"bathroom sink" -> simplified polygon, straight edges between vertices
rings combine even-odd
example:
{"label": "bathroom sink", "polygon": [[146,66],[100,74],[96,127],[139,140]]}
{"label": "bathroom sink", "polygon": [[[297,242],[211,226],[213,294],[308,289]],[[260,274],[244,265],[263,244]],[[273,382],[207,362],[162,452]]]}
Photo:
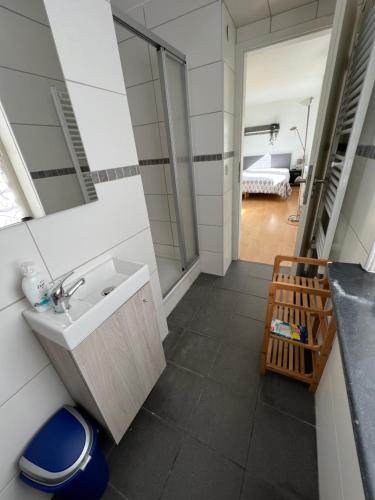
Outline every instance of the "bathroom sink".
{"label": "bathroom sink", "polygon": [[[65,313],[57,313],[51,308],[44,312],[38,312],[32,309],[24,310],[23,315],[32,330],[67,349],[72,350],[119,308],[124,303],[149,281],[149,271],[147,265],[135,263],[109,258],[81,276],[85,278],[85,284],[79,288],[70,301],[71,308]],[[75,273],[69,281],[75,282],[81,275]]]}

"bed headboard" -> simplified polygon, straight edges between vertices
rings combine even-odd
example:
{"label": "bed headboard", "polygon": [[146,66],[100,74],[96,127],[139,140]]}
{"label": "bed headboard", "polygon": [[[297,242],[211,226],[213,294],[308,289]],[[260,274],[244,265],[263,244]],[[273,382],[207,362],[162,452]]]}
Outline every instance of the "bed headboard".
{"label": "bed headboard", "polygon": [[[290,169],[291,164],[291,160],[292,154],[290,153],[284,153],[280,154],[270,154],[271,160],[271,165],[263,165],[273,168],[286,168]],[[245,170],[253,165],[257,162],[264,158],[264,155],[255,155],[253,156],[245,156],[243,163],[243,169]]]}

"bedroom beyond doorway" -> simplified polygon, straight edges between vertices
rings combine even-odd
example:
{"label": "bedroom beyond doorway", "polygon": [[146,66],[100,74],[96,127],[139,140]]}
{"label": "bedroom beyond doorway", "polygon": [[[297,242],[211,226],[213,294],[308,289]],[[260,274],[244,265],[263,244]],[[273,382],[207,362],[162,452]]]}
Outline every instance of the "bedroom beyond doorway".
{"label": "bedroom beyond doorway", "polygon": [[242,157],[241,190],[242,196],[239,256],[241,260],[272,264],[277,254],[293,255],[297,237],[299,218],[303,202],[304,182],[307,172],[314,133],[321,89],[325,69],[330,37],[328,30],[311,36],[302,37],[246,53],[244,63],[245,82],[243,100]]}

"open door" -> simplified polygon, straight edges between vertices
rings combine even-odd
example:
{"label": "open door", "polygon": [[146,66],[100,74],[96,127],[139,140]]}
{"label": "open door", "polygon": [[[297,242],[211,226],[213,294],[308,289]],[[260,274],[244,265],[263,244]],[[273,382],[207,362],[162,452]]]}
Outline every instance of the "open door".
{"label": "open door", "polygon": [[333,23],[330,43],[318,111],[313,141],[311,150],[310,163],[305,180],[305,188],[300,221],[295,250],[295,255],[307,255],[313,238],[313,232],[318,215],[322,193],[322,187],[324,183],[330,156],[331,147],[334,141],[334,133],[335,125],[338,121],[340,105],[344,91],[344,83],[347,79],[349,66],[348,62],[353,43],[357,14],[357,4],[355,0],[343,0],[337,2]]}

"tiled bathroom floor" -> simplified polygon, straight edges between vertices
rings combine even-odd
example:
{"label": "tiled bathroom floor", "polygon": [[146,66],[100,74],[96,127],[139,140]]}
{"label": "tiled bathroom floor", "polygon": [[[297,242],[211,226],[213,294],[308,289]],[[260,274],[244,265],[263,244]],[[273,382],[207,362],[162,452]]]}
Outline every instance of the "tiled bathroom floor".
{"label": "tiled bathroom floor", "polygon": [[318,496],[314,401],[306,386],[280,376],[268,374],[264,377],[259,376],[259,361],[268,282],[271,276],[271,266],[241,262],[232,263],[225,279],[202,274],[168,318],[170,332],[164,343],[168,365],[155,387],[120,444],[107,449],[110,468],[110,485],[105,496],[106,500],[293,500],[317,500]]}

